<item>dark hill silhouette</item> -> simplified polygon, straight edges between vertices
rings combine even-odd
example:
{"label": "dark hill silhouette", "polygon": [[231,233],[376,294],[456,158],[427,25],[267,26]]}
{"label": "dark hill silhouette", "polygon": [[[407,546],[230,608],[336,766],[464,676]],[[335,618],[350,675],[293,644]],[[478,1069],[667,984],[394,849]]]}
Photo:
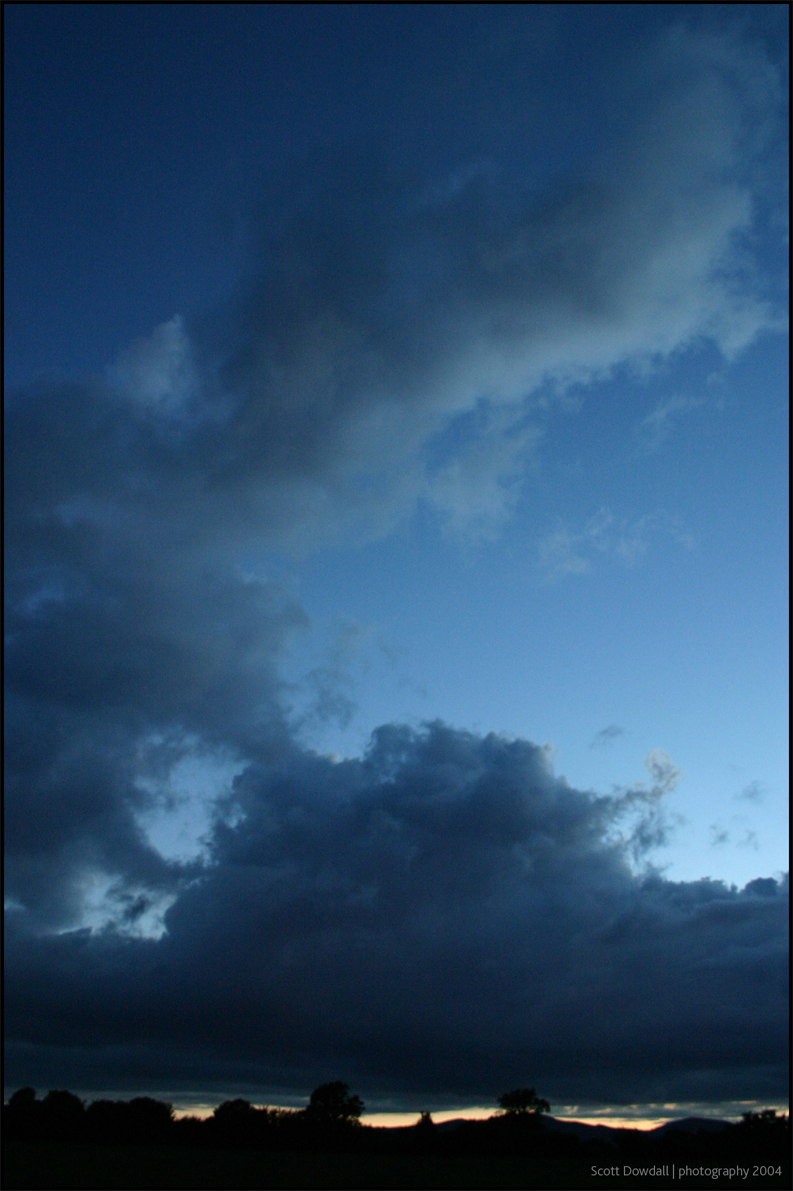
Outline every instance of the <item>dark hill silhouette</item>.
{"label": "dark hill silhouette", "polygon": [[790,1140],[790,1119],[771,1110],[746,1114],[739,1124],[696,1118],[668,1122],[654,1130],[645,1131],[557,1120],[546,1114],[540,1098],[523,1097],[523,1105],[482,1120],[457,1119],[436,1125],[426,1112],[414,1126],[398,1128],[373,1127],[359,1122],[365,1105],[342,1081],[317,1087],[304,1110],[285,1110],[257,1107],[240,1098],[220,1104],[209,1119],[174,1118],[172,1105],[145,1096],[126,1101],[97,1100],[87,1106],[69,1091],[52,1090],[40,1101],[31,1087],[18,1090],[3,1108],[3,1128],[6,1141],[62,1143],[76,1142],[125,1146],[174,1146],[295,1151],[472,1155],[491,1157],[513,1156],[548,1159],[573,1157],[587,1162],[648,1164],[669,1161],[696,1164],[756,1161],[787,1166]]}
{"label": "dark hill silhouette", "polygon": [[656,1136],[665,1134],[673,1130],[677,1130],[689,1133],[709,1132],[718,1133],[729,1127],[730,1121],[712,1118],[690,1117],[669,1121],[648,1132]]}

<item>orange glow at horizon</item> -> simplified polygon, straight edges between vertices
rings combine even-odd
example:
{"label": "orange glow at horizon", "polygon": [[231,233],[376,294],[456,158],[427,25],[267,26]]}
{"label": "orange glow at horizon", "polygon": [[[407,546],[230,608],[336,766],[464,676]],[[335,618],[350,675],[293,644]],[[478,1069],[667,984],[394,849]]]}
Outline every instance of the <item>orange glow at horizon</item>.
{"label": "orange glow at horizon", "polygon": [[[561,1106],[558,1112],[548,1114],[556,1120],[592,1125],[648,1131],[673,1121],[693,1116],[704,1117],[715,1115],[701,1106],[688,1104],[646,1105],[656,1111],[654,1115],[621,1116],[604,1113],[600,1115],[579,1115],[572,1106]],[[422,1114],[417,1111],[365,1112],[360,1118],[362,1123],[377,1127],[397,1128],[416,1125]],[[496,1115],[499,1110],[493,1107],[474,1106],[468,1108],[432,1111],[431,1116],[436,1125],[451,1120],[482,1120]],[[722,1120],[740,1121],[742,1111],[757,1111],[763,1107],[772,1107],[779,1113],[789,1112],[788,1105],[732,1102],[717,1117]],[[200,1103],[189,1107],[174,1107],[174,1118],[196,1117],[202,1120],[212,1116],[216,1104]],[[263,1105],[258,1104],[253,1107],[296,1111],[299,1106]],[[657,1110],[662,1107],[665,1115],[657,1115]]]}

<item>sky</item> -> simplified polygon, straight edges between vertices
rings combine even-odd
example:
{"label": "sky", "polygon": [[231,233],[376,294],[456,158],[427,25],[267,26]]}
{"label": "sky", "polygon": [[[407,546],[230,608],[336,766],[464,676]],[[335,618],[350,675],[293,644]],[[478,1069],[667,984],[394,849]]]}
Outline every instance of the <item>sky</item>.
{"label": "sky", "polygon": [[559,1112],[649,1119],[783,1102],[787,1093],[787,5],[32,5],[5,5],[5,473],[6,604],[5,1003],[7,1088],[64,1086],[85,1094],[166,1094],[186,1106],[242,1094],[258,1103],[299,1104],[320,1081],[344,1078],[375,1112],[468,1111],[529,1083]]}

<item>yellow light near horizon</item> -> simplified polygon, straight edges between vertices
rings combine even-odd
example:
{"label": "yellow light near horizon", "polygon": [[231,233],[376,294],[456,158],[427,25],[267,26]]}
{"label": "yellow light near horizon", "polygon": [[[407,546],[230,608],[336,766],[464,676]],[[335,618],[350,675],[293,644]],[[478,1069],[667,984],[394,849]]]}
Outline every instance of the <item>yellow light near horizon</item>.
{"label": "yellow light near horizon", "polygon": [[[689,1116],[707,1117],[714,1114],[706,1111],[707,1106],[686,1104],[647,1105],[657,1110],[660,1106],[666,1111],[665,1115],[619,1116],[606,1113],[599,1115],[578,1115],[569,1105],[549,1114],[557,1120],[593,1125],[604,1125],[611,1128],[623,1128],[647,1131]],[[415,1125],[420,1118],[420,1111],[366,1112],[360,1118],[362,1123],[377,1127],[395,1128]],[[450,1120],[483,1120],[495,1115],[500,1111],[495,1107],[476,1107],[431,1111],[432,1120],[438,1124]],[[755,1111],[770,1107],[783,1114],[789,1111],[787,1103],[730,1102],[718,1116],[721,1120],[740,1121],[742,1111]],[[211,1118],[216,1104],[200,1103],[189,1107],[174,1105],[174,1116],[178,1119],[188,1117]],[[269,1104],[254,1107],[283,1108],[287,1111],[295,1111],[297,1105],[281,1106]]]}
{"label": "yellow light near horizon", "polygon": [[[420,1112],[396,1112],[366,1113],[361,1117],[361,1121],[366,1124],[382,1127],[397,1127],[414,1125],[420,1118]],[[485,1119],[495,1114],[497,1110],[493,1107],[484,1108],[480,1107],[475,1107],[457,1110],[445,1110],[431,1113],[432,1118],[435,1123],[441,1123],[448,1120],[467,1119]]]}
{"label": "yellow light near horizon", "polygon": [[212,1116],[214,1111],[215,1105],[203,1104],[198,1104],[187,1108],[174,1107],[174,1119],[181,1119],[187,1117],[196,1117],[203,1120]]}
{"label": "yellow light near horizon", "polygon": [[674,1118],[668,1117],[653,1118],[613,1117],[580,1117],[558,1116],[554,1119],[592,1125],[604,1125],[610,1128],[629,1128],[644,1131],[651,1130],[667,1123]]}

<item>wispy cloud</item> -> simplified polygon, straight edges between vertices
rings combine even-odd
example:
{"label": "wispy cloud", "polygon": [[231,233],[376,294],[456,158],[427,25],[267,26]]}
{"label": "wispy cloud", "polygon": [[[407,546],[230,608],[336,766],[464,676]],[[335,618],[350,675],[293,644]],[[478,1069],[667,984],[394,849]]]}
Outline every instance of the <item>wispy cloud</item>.
{"label": "wispy cloud", "polygon": [[757,832],[751,829],[746,829],[743,836],[737,842],[739,847],[747,847],[757,851],[759,850],[759,845]]}
{"label": "wispy cloud", "polygon": [[678,395],[663,400],[640,423],[641,446],[643,451],[656,451],[667,441],[673,430],[685,415],[701,408],[706,403],[705,399]]}
{"label": "wispy cloud", "polygon": [[580,551],[582,536],[573,534],[561,524],[553,531],[538,542],[538,564],[546,579],[550,581],[561,579],[568,575],[586,573],[590,568],[590,562]]}
{"label": "wispy cloud", "polygon": [[499,533],[520,498],[528,462],[542,433],[541,427],[530,420],[522,409],[487,409],[486,416],[477,418],[467,436],[458,435],[454,447],[448,446],[450,434],[445,435],[447,460],[427,472],[427,497],[439,512],[446,527],[469,538],[491,539]]}
{"label": "wispy cloud", "polygon": [[561,523],[537,542],[538,566],[548,581],[558,580],[570,574],[584,574],[592,569],[598,557],[608,558],[628,567],[636,566],[646,554],[653,538],[662,535],[675,541],[686,549],[693,548],[693,537],[673,518],[660,511],[638,518],[618,517],[604,505],[577,531]]}
{"label": "wispy cloud", "polygon": [[755,851],[759,850],[758,833],[751,825],[747,825],[747,817],[739,815],[735,815],[731,817],[734,825],[732,832],[728,830],[720,824],[712,824],[710,828],[710,844],[716,846],[721,846],[728,843],[733,843],[736,847],[749,848]]}
{"label": "wispy cloud", "polygon": [[737,799],[740,799],[756,803],[760,802],[768,792],[768,787],[761,781],[756,780],[749,783],[733,796]]}
{"label": "wispy cloud", "polygon": [[596,733],[589,745],[590,748],[603,747],[613,744],[616,740],[625,735],[625,729],[614,724],[610,724]]}

